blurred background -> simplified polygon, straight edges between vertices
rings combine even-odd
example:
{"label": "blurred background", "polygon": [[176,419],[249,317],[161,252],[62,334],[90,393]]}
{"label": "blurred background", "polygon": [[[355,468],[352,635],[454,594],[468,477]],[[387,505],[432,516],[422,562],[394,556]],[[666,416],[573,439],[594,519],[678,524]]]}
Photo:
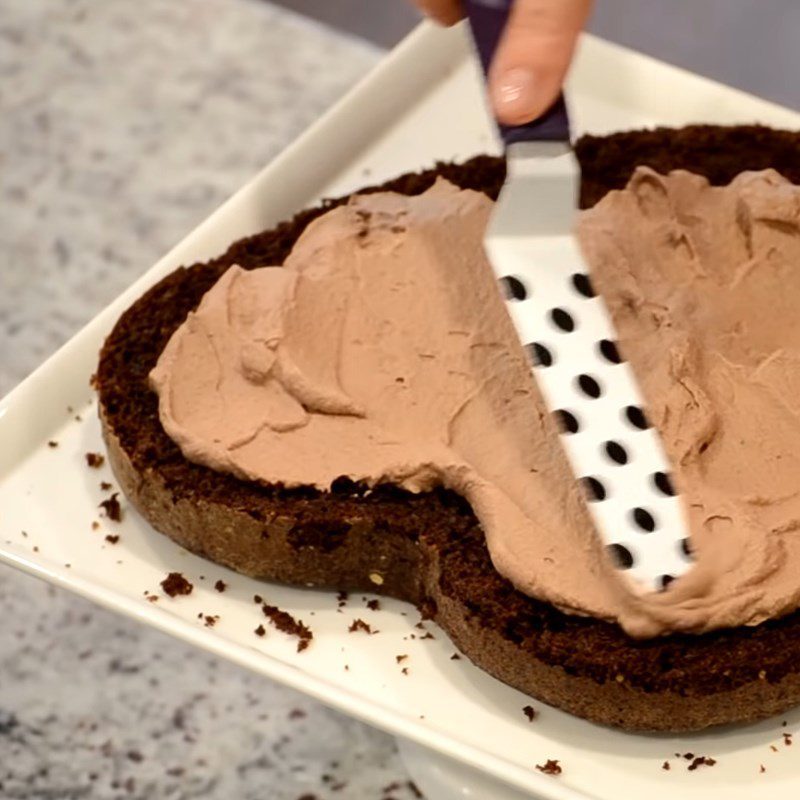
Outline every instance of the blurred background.
{"label": "blurred background", "polygon": [[[796,46],[800,28],[800,3],[794,0],[598,0],[589,27],[591,32],[613,41],[793,107],[800,107],[800,49]],[[277,0],[283,5],[384,46],[392,46],[418,21],[419,15],[406,3],[395,0]]]}

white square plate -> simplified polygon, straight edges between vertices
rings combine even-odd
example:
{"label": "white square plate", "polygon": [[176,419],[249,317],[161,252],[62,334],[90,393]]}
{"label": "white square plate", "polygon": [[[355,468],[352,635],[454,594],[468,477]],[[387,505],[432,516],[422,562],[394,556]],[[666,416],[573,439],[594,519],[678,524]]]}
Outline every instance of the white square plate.
{"label": "white square plate", "polygon": [[[289,685],[371,723],[449,755],[520,788],[548,798],[619,798],[621,786],[628,797],[669,798],[794,798],[800,786],[800,765],[780,734],[799,729],[800,713],[790,714],[786,728],[778,720],[695,736],[639,736],[601,728],[544,706],[533,724],[521,712],[529,699],[486,675],[465,660],[450,660],[455,648],[439,630],[433,640],[420,640],[415,609],[384,599],[381,611],[369,611],[359,595],[340,611],[334,595],[254,582],[187,553],[153,530],[124,503],[124,520],[117,525],[100,517],[101,480],[112,480],[107,465],[95,470],[86,465],[85,452],[103,452],[95,406],[88,385],[101,343],[121,312],[144,290],[177,266],[217,255],[234,240],[270,226],[324,196],[334,196],[445,159],[459,159],[498,149],[481,100],[480,81],[461,30],[440,31],[424,25],[404,42],[383,64],[289,149],[218,210],[0,404],[0,559]],[[798,114],[587,36],[570,81],[578,134],[660,124],[761,122],[779,127],[798,127]],[[264,620],[251,598],[256,593],[307,622],[316,635],[310,649],[298,655],[295,641],[270,628],[263,640],[252,632]],[[144,591],[159,593],[159,582],[172,570],[183,572],[196,586],[192,596],[148,602]],[[672,756],[680,750],[715,757],[718,765],[690,772]],[[558,779],[540,775],[533,767],[549,758],[560,759],[565,771]],[[346,627],[359,616],[381,631],[378,635],[349,634]],[[220,615],[215,627],[206,627],[198,615]],[[224,595],[213,590],[213,583],[220,578],[229,585]],[[117,545],[104,541],[108,533],[121,535]],[[661,763],[670,757],[673,769],[663,772]],[[401,666],[394,657],[408,654]]]}

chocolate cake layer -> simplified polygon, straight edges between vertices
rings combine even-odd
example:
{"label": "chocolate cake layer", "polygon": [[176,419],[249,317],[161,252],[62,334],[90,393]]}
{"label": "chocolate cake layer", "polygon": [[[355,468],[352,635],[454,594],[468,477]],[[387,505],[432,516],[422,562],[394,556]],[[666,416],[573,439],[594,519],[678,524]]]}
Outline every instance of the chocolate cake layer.
{"label": "chocolate cake layer", "polygon": [[[414,496],[387,485],[371,491],[342,478],[328,492],[251,484],[187,462],[159,424],[157,400],[146,379],[171,334],[230,264],[248,269],[281,263],[308,222],[345,198],[303,212],[277,228],[234,243],[221,258],[175,271],[150,290],[123,315],[103,347],[96,380],[105,435],[113,467],[128,497],[155,527],[196,552],[254,577],[346,590],[371,589],[409,600],[440,624],[476,665],[539,699],[595,721],[631,729],[685,730],[764,717],[800,702],[800,612],[753,627],[723,630],[700,636],[672,636],[646,641],[631,640],[616,625],[564,613],[518,592],[492,568],[480,527],[465,500],[444,490]],[[636,165],[648,165],[663,173],[680,167],[706,176],[715,184],[725,184],[743,170],[773,167],[795,183],[800,182],[800,135],[762,127],[693,127],[582,138],[576,148],[583,169],[582,206],[591,206],[609,190],[623,187]],[[496,196],[505,174],[502,160],[480,156],[462,165],[446,164],[369,189],[420,194],[441,174],[456,185]]]}

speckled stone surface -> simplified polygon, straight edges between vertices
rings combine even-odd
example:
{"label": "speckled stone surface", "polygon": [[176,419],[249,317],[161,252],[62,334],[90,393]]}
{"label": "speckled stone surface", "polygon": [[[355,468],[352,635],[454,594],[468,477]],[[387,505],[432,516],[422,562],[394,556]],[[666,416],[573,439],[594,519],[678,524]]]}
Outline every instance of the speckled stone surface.
{"label": "speckled stone surface", "polygon": [[[368,46],[314,25],[258,0],[0,0],[0,395],[5,393],[275,154],[378,60],[380,53]],[[351,800],[413,797],[391,739],[279,686],[5,568],[0,568],[0,798],[138,798],[287,800],[344,797]]]}

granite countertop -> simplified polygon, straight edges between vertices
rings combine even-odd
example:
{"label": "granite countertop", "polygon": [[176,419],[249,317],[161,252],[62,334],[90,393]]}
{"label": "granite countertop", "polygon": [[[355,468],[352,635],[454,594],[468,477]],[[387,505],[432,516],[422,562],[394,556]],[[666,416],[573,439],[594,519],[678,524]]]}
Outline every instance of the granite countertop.
{"label": "granite countertop", "polygon": [[[61,0],[27,0],[5,5],[0,21],[0,390],[3,395],[264,164],[378,60],[381,52],[258,0]],[[266,680],[6,568],[0,566],[0,798],[199,798],[279,800],[344,797],[350,800],[413,797],[392,739]]]}

